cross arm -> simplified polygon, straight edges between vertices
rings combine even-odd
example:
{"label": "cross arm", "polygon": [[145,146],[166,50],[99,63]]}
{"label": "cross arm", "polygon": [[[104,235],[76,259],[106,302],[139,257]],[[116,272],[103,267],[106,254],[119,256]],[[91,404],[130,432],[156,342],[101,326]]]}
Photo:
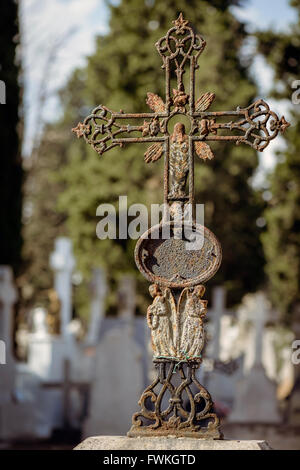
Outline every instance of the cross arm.
{"label": "cross arm", "polygon": [[[83,123],[79,122],[77,126],[71,130],[80,138],[83,137],[87,143],[91,145],[94,150],[100,155],[116,146],[122,146],[127,143],[165,142],[166,137],[157,135],[162,132],[163,119],[168,116],[163,113],[125,113],[121,110],[119,113],[112,111],[103,105],[99,105],[93,110],[91,114],[84,119]],[[144,119],[143,125],[132,125],[123,121],[134,119],[140,120]],[[141,134],[133,137],[127,136],[132,133]]]}
{"label": "cross arm", "polygon": [[[259,99],[246,108],[237,107],[236,111],[228,111],[206,112],[194,113],[192,117],[196,118],[195,132],[198,133],[191,138],[195,141],[234,141],[238,145],[242,143],[249,145],[256,150],[263,151],[268,145],[279,133],[283,133],[290,125],[283,116],[280,118],[272,111],[267,103],[261,99]],[[238,119],[217,123],[217,118],[232,117]],[[218,131],[235,131],[235,135],[220,135]]]}

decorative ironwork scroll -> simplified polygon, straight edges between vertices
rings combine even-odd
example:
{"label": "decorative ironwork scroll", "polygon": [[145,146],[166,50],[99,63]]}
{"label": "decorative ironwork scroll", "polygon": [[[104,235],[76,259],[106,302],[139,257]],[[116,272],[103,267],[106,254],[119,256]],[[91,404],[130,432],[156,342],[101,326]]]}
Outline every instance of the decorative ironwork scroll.
{"label": "decorative ironwork scroll", "polygon": [[[150,291],[153,300],[147,311],[147,322],[150,329],[155,365],[158,371],[157,379],[144,391],[139,402],[141,410],[134,414],[129,436],[167,435],[186,436],[217,439],[222,437],[217,416],[212,411],[212,402],[209,394],[196,378],[196,371],[201,363],[205,337],[203,323],[207,302],[202,299],[205,289],[203,284],[217,272],[221,262],[221,247],[215,236],[207,228],[197,225],[192,211],[190,227],[195,236],[200,235],[202,242],[193,249],[187,249],[186,240],[177,236],[182,224],[182,214],[188,203],[194,208],[194,155],[205,161],[215,157],[207,142],[216,141],[233,142],[247,145],[262,152],[279,133],[283,133],[290,124],[283,117],[279,118],[269,107],[267,103],[260,99],[247,107],[229,111],[208,111],[215,99],[214,92],[205,92],[195,101],[195,73],[198,67],[197,62],[206,45],[205,41],[180,14],[173,26],[155,45],[162,59],[165,76],[165,99],[148,91],[146,102],[152,112],[134,113],[115,112],[102,105],[97,106],[73,131],[78,137],[82,137],[100,155],[117,146],[122,146],[132,143],[150,143],[143,157],[147,164],[158,161],[164,154],[164,201],[171,215],[171,221],[165,219],[157,226],[153,227],[141,237],[136,246],[135,257],[138,269],[151,282]],[[187,117],[190,125],[188,133],[184,124],[179,121],[170,131],[168,124],[174,115]],[[182,76],[189,67],[189,81],[186,89]],[[169,229],[170,236],[164,237],[164,229]],[[159,233],[158,237],[150,237],[155,231]]]}
{"label": "decorative ironwork scroll", "polygon": [[[187,20],[180,14],[173,27],[156,43],[156,47],[162,58],[165,72],[165,100],[153,93],[148,92],[146,102],[153,112],[149,113],[133,113],[115,112],[102,105],[97,106],[88,117],[73,130],[77,137],[83,137],[95,150],[100,155],[114,147],[132,143],[152,143],[145,155],[145,161],[148,163],[157,161],[164,153],[165,161],[164,194],[166,203],[175,199],[194,201],[193,154],[204,160],[213,158],[213,154],[207,142],[212,141],[234,142],[238,145],[244,143],[259,151],[263,151],[279,132],[283,133],[289,125],[284,117],[279,118],[261,98],[246,108],[238,108],[233,111],[208,111],[215,98],[214,93],[206,92],[195,101],[195,73],[198,66],[197,62],[206,45],[205,40],[190,27]],[[190,120],[190,133],[186,134],[184,126],[175,129],[170,136],[168,129],[168,122],[175,115],[185,115]],[[189,66],[189,90],[185,90],[183,76],[187,66]],[[171,75],[175,65],[176,87],[171,90]],[[217,122],[218,118],[230,117],[230,122]],[[187,179],[189,179],[189,187],[188,194],[184,193]],[[140,121],[135,125],[128,124],[129,119]],[[135,133],[134,138],[129,135]]]}
{"label": "decorative ironwork scroll", "polygon": [[209,439],[218,439],[222,437],[219,431],[219,419],[216,414],[210,411],[213,405],[210,394],[207,391],[199,382],[196,377],[196,371],[199,366],[198,362],[191,361],[179,364],[174,361],[162,361],[156,360],[155,365],[157,372],[157,376],[154,381],[143,393],[139,401],[141,411],[134,414],[132,420],[133,424],[128,434],[131,437],[141,436],[148,437],[146,436],[174,435],[178,437],[198,437]]}

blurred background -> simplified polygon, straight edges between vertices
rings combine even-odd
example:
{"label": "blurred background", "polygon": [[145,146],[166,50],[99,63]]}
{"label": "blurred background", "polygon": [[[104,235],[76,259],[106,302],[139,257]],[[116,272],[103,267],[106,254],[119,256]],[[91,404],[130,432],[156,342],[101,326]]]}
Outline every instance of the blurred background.
{"label": "blurred background", "polygon": [[195,165],[196,201],[205,204],[205,225],[215,233],[222,244],[223,259],[221,268],[207,286],[209,305],[205,359],[198,377],[211,393],[224,424],[225,438],[265,439],[275,448],[300,448],[300,382],[299,365],[295,364],[295,338],[300,340],[299,253],[300,237],[300,123],[300,0],[276,0],[272,2],[255,0],[52,0],[22,0],[0,3],[0,140],[1,144],[0,225],[0,448],[68,448],[91,434],[125,434],[129,428],[132,413],[137,410],[137,400],[153,375],[145,313],[150,301],[148,285],[136,268],[133,256],[135,240],[99,240],[96,236],[96,209],[100,203],[113,203],[119,212],[118,197],[128,195],[128,205],[138,202],[148,205],[162,202],[162,169],[160,165],[144,165],[142,146],[128,146],[121,150],[117,148],[100,158],[89,146],[75,138],[70,130],[101,102],[111,109],[129,112],[148,112],[145,100],[148,91],[164,96],[164,73],[154,44],[170,27],[181,11],[208,43],[200,59],[196,83],[197,93],[214,92],[217,96],[210,110],[229,110],[247,106],[258,97],[265,99],[277,114],[284,115],[292,124],[283,136],[274,141],[260,155],[250,147],[214,144],[213,148],[216,158],[208,164]]}

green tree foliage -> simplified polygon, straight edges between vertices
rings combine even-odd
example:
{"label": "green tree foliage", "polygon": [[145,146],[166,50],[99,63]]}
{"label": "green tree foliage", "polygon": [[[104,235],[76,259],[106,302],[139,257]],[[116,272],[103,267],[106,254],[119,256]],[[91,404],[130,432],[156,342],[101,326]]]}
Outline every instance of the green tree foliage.
{"label": "green tree foliage", "polygon": [[298,14],[298,22],[292,25],[287,33],[276,33],[269,31],[258,34],[258,48],[273,68],[275,76],[274,86],[272,94],[275,98],[292,100],[292,95],[295,91],[291,115],[292,127],[288,129],[285,136],[286,148],[278,153],[278,162],[275,169],[270,178],[270,189],[272,197],[265,212],[267,223],[267,229],[262,238],[266,259],[266,272],[269,282],[271,296],[275,305],[282,314],[283,319],[289,321],[290,315],[300,301],[300,210],[300,102],[299,83],[294,85],[298,87],[298,92],[293,87],[293,82],[300,79],[300,0],[292,0],[291,4],[296,10]]}
{"label": "green tree foliage", "polygon": [[12,265],[16,273],[19,268],[22,242],[21,233],[22,182],[23,178],[22,165],[20,150],[20,141],[21,129],[20,122],[22,122],[21,109],[20,66],[18,59],[19,32],[18,17],[18,3],[14,1],[0,3],[0,78],[6,85],[6,104],[0,104],[0,134],[1,150],[0,193],[0,264]]}
{"label": "green tree foliage", "polygon": [[[200,59],[200,67],[196,81],[197,94],[211,91],[217,95],[211,110],[234,109],[239,105],[246,106],[256,97],[256,87],[247,74],[248,63],[240,61],[240,49],[247,35],[242,24],[231,13],[230,7],[238,1],[204,1],[191,0],[187,2],[176,0],[155,1],[123,0],[117,5],[110,5],[111,16],[109,34],[98,38],[95,53],[90,57],[86,68],[76,71],[60,96],[65,116],[56,126],[70,129],[85,117],[94,106],[101,103],[116,111],[136,112],[149,111],[145,101],[148,90],[164,97],[164,77],[161,60],[153,44],[165,34],[180,11],[191,21],[195,29],[205,37],[207,46]],[[138,277],[139,304],[144,311],[144,297],[148,286],[136,269],[133,259],[134,240],[97,240],[95,230],[99,219],[96,215],[96,207],[102,203],[113,203],[117,206],[119,195],[128,195],[128,204],[139,202],[148,205],[162,202],[162,162],[146,165],[143,160],[143,154],[146,148],[142,144],[129,145],[122,149],[114,149],[100,158],[89,146],[70,135],[51,156],[63,155],[67,164],[59,170],[59,176],[65,189],[59,196],[58,209],[66,214],[68,232],[73,240],[80,270],[87,280],[93,266],[104,265],[113,284],[121,273],[130,272]],[[205,224],[216,233],[223,246],[223,262],[220,271],[209,284],[223,283],[229,290],[231,303],[238,302],[244,293],[255,289],[262,279],[263,269],[263,259],[256,220],[261,212],[261,206],[249,183],[258,162],[256,152],[249,147],[217,144],[213,148],[216,158],[208,163],[196,162],[195,178],[197,203],[205,202]]]}
{"label": "green tree foliage", "polygon": [[35,303],[47,305],[49,288],[54,284],[49,266],[49,256],[54,247],[54,241],[56,237],[65,235],[65,215],[57,210],[57,197],[64,189],[63,183],[58,181],[56,176],[59,172],[62,165],[66,163],[65,152],[69,129],[60,126],[46,127],[42,140],[34,151],[26,166],[25,197],[23,221],[24,246],[22,252],[22,270],[18,280],[22,293],[22,307],[25,308]]}

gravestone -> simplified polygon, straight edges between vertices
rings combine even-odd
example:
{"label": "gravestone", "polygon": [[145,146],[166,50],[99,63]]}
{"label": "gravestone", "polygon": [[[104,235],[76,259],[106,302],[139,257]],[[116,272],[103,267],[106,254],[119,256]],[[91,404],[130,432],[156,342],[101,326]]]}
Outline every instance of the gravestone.
{"label": "gravestone", "polygon": [[68,326],[72,318],[72,275],[75,265],[75,261],[72,250],[72,241],[65,237],[60,237],[55,240],[55,248],[50,257],[50,265],[54,272],[54,288],[57,294],[61,304],[60,315],[60,332],[63,337],[68,337],[70,333],[69,332]]}
{"label": "gravestone", "polygon": [[132,415],[136,407],[136,402],[143,387],[142,354],[142,349],[136,342],[133,335],[133,328],[135,308],[135,281],[130,277],[124,277],[120,282],[118,297],[120,301],[120,307],[118,319],[118,323],[105,334],[96,350],[94,368],[94,378],[92,382],[91,399],[89,410],[89,416],[84,427],[84,435],[89,436],[97,434],[124,434],[130,425]]}
{"label": "gravestone", "polygon": [[27,359],[28,350],[28,346],[29,328],[27,322],[24,321],[18,322],[17,329],[15,337],[16,345],[16,354],[18,359],[22,361],[26,361]]}
{"label": "gravestone", "polygon": [[276,384],[267,377],[262,362],[262,353],[264,329],[268,316],[270,306],[263,292],[255,293],[255,302],[253,302],[253,309],[252,313],[255,326],[255,344],[253,345],[254,351],[254,363],[249,373],[242,378],[237,387],[236,399],[233,410],[229,417],[229,421],[233,423],[270,423],[274,424],[282,422],[278,409],[278,405],[276,397]]}
{"label": "gravestone", "polygon": [[37,339],[38,338],[44,338],[50,335],[48,333],[47,316],[47,312],[44,308],[38,307],[33,310],[32,319],[32,324],[33,332]]}
{"label": "gravestone", "polygon": [[50,257],[50,264],[54,272],[54,289],[59,300],[60,334],[50,334],[48,330],[47,311],[39,307],[32,310],[32,321],[33,331],[29,334],[28,343],[28,363],[23,369],[24,384],[23,388],[30,387],[30,377],[34,377],[38,384],[34,383],[32,396],[36,403],[36,411],[40,417],[40,436],[49,437],[53,429],[63,427],[64,422],[63,393],[61,389],[53,387],[47,389],[43,388],[43,383],[63,383],[64,377],[64,364],[66,359],[73,358],[76,362],[76,345],[73,339],[70,326],[72,315],[72,285],[71,278],[75,263],[72,251],[72,242],[67,238],[61,237],[55,240],[55,248]]}
{"label": "gravestone", "polygon": [[[300,435],[300,365],[299,360],[300,354],[297,352],[296,357],[296,362],[294,359],[294,383],[288,402],[287,417],[287,421],[289,425],[294,426],[298,428],[298,432]],[[293,331],[295,335],[295,339],[299,341],[300,339],[300,305],[298,304],[295,308],[293,314],[293,321],[292,325]],[[296,352],[294,349],[292,353]],[[299,344],[298,346],[298,350],[299,352]]]}
{"label": "gravestone", "polygon": [[[237,323],[239,330],[233,346],[236,351],[243,353],[245,357],[244,362],[244,374],[246,375],[252,368],[255,362],[255,349],[253,346],[256,340],[256,331],[254,319],[258,301],[257,294],[248,294],[243,297],[241,305],[237,309]],[[266,305],[266,323],[268,324],[268,328],[263,328],[262,349],[262,356],[261,360],[267,375],[272,381],[279,377],[277,371],[277,378],[275,372],[277,369],[276,356],[275,354],[274,343],[278,334],[273,326],[269,326],[275,322],[275,314],[265,296],[264,302]],[[279,332],[282,341],[283,331]]]}
{"label": "gravestone", "polygon": [[118,311],[118,316],[126,320],[129,325],[132,323],[134,318],[136,305],[136,283],[134,278],[130,276],[123,276],[119,282],[118,289],[117,299]]}
{"label": "gravestone", "polygon": [[[28,371],[23,371],[23,364],[15,363],[12,351],[12,340],[14,305],[17,299],[17,292],[14,284],[12,271],[9,266],[0,266],[0,339],[5,340],[6,350],[6,364],[0,365],[0,439],[4,440],[8,440],[26,437],[35,437],[41,430],[43,438],[46,435],[42,429],[41,417],[37,409],[37,402],[33,391],[38,389],[38,380],[34,374],[28,374]],[[27,386],[23,387],[25,381]]]}
{"label": "gravestone", "polygon": [[100,268],[95,268],[93,272],[91,284],[91,296],[90,317],[89,326],[86,341],[86,343],[92,345],[96,343],[98,339],[102,320],[104,315],[105,299],[107,291],[106,279],[104,270]]}
{"label": "gravestone", "polygon": [[234,312],[226,308],[226,289],[222,286],[217,286],[212,289],[212,297],[211,306],[208,310],[208,317],[209,321],[207,327],[210,339],[208,343],[208,347],[206,349],[206,355],[215,360],[216,361],[220,360],[223,350],[223,344],[224,338],[222,324],[225,317],[231,318]]}
{"label": "gravestone", "polygon": [[84,382],[90,382],[94,372],[94,366],[96,347],[99,342],[100,333],[105,314],[105,302],[107,290],[105,271],[101,268],[94,268],[90,285],[91,300],[90,303],[90,315],[87,333],[84,340],[77,344],[74,357],[75,359],[72,364],[75,376]]}
{"label": "gravestone", "polygon": [[209,310],[210,318],[212,317],[213,327],[212,342],[211,340],[212,346],[212,358],[216,360],[220,359],[221,337],[221,320],[222,316],[226,313],[226,292],[223,286],[218,286],[213,289],[212,296],[212,306]]}
{"label": "gravestone", "polygon": [[204,376],[204,382],[208,389],[214,390],[214,401],[216,409],[220,415],[228,414],[233,405],[235,397],[236,383],[240,379],[242,370],[243,360],[243,356],[232,358],[232,345],[237,333],[236,325],[232,325],[233,317],[233,311],[226,309],[226,292],[223,286],[218,286],[213,289],[212,296],[212,308],[209,310],[208,317],[213,319],[210,328],[210,336],[214,339],[208,345],[204,357],[208,357],[211,364],[208,371]]}
{"label": "gravestone", "polygon": [[66,354],[67,346],[64,340],[58,335],[53,335],[48,332],[47,315],[47,311],[41,307],[36,307],[31,312],[31,318],[32,330],[29,334],[28,339],[28,354],[27,363],[23,365],[19,369],[19,374],[20,388],[25,397],[25,401],[31,402],[31,406],[35,403],[35,412],[39,417],[39,424],[38,428],[33,430],[33,435],[43,438],[47,438],[51,436],[53,428],[59,426],[62,421],[62,393],[58,390],[42,390],[42,382],[51,380],[57,381],[62,379],[63,373],[63,359]]}
{"label": "gravestone", "polygon": [[63,361],[69,352],[68,345],[65,340],[59,335],[53,335],[48,332],[47,319],[47,312],[44,308],[38,307],[31,312],[32,318],[33,331],[30,333],[28,343],[28,369],[34,374],[40,377],[41,380],[61,380],[63,373]]}
{"label": "gravestone", "polygon": [[28,346],[28,368],[42,380],[51,381],[59,381],[63,379],[64,369],[63,363],[67,357],[71,357],[74,353],[74,344],[70,326],[72,315],[72,287],[71,278],[75,263],[72,251],[72,242],[67,238],[61,237],[55,240],[55,249],[50,258],[50,262],[51,266],[54,271],[54,286],[59,300],[60,310],[60,334],[51,334],[48,332],[47,317],[47,312],[43,309],[39,307],[33,310],[32,315],[33,330],[29,337]]}
{"label": "gravestone", "polygon": [[[63,398],[63,422],[62,429],[67,432],[71,428],[78,428],[80,425],[80,419],[84,412],[86,402],[86,398],[89,388],[89,383],[81,381],[76,381],[72,380],[71,373],[71,367],[70,360],[66,359],[64,362],[64,374],[62,382],[52,382],[46,383],[45,381],[42,385],[45,390],[53,389],[52,390],[58,389],[62,390]],[[74,401],[76,407],[76,402],[72,393],[74,389],[79,393],[81,397],[80,404],[80,408],[77,419],[75,419],[74,406]]]}
{"label": "gravestone", "polygon": [[0,104],[6,104],[6,86],[4,81],[2,80],[0,80]]}
{"label": "gravestone", "polygon": [[0,390],[0,407],[11,401],[15,380],[15,363],[12,350],[13,322],[14,314],[14,306],[17,300],[17,292],[13,280],[13,275],[11,267],[2,265],[0,268],[0,335],[1,347],[0,376],[0,381],[1,385]]}

